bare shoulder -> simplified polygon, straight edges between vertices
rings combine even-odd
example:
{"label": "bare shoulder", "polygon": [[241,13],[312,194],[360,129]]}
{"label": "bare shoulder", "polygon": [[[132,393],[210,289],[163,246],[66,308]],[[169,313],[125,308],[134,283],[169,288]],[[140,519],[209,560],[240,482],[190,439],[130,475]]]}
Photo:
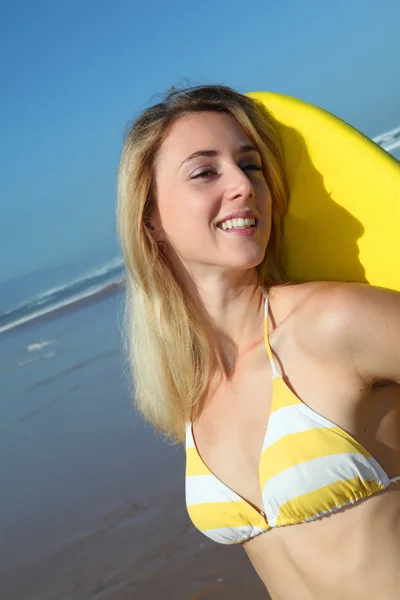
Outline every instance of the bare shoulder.
{"label": "bare shoulder", "polygon": [[331,282],[316,282],[309,284],[301,284],[291,291],[293,323],[293,333],[298,341],[306,350],[325,354],[331,357],[340,356],[351,360],[361,374],[371,381],[389,375],[397,380],[398,374],[396,368],[389,372],[379,363],[389,364],[399,359],[400,337],[400,292],[363,284]]}
{"label": "bare shoulder", "polygon": [[367,284],[332,282],[318,282],[312,286],[310,293],[305,296],[299,308],[303,319],[309,323],[312,321],[320,333],[325,334],[337,332],[339,336],[345,332],[357,331],[357,327],[364,326],[371,322],[380,322],[384,321],[388,324],[393,324],[393,319],[399,319],[400,301],[400,293],[396,291],[372,286]]}

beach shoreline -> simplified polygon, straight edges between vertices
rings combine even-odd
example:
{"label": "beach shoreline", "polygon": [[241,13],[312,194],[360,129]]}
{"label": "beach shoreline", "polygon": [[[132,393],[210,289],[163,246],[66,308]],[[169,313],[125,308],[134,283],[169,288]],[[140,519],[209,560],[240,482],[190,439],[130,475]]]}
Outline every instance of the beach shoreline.
{"label": "beach shoreline", "polygon": [[123,293],[125,280],[123,279],[118,281],[110,283],[99,289],[94,291],[86,296],[83,296],[65,303],[59,306],[56,305],[50,308],[43,313],[34,314],[19,322],[12,323],[4,328],[0,328],[0,340],[3,335],[10,334],[16,330],[36,324],[40,324],[40,322],[55,319],[72,311],[79,310],[110,297]]}

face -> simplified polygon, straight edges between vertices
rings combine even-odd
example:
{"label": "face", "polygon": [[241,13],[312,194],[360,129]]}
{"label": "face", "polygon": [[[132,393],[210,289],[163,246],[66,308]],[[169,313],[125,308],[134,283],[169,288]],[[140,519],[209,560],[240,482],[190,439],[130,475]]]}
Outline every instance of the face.
{"label": "face", "polygon": [[152,223],[158,231],[157,235],[167,243],[191,272],[207,269],[230,270],[247,270],[260,264],[265,254],[271,228],[271,196],[262,169],[261,155],[238,123],[229,115],[210,112],[185,115],[173,125],[159,152],[155,167],[155,175],[157,206]]}

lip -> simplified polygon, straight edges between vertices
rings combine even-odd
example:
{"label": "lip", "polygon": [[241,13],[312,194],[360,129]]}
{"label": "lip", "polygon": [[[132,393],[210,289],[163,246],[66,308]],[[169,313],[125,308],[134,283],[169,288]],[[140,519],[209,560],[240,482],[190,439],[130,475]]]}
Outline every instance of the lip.
{"label": "lip", "polygon": [[260,219],[254,211],[249,209],[244,209],[246,210],[238,210],[231,213],[230,213],[223,218],[217,222],[217,226],[220,226],[222,222],[223,222],[230,219],[239,218],[252,218],[257,221]]}

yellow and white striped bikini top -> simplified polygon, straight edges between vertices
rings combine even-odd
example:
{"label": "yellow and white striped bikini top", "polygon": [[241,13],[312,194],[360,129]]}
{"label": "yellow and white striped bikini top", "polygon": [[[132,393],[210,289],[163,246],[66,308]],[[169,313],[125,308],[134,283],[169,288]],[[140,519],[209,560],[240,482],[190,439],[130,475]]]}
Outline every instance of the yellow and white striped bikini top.
{"label": "yellow and white striped bikini top", "polygon": [[304,404],[291,390],[285,382],[276,367],[268,339],[268,298],[265,300],[265,343],[272,366],[273,380],[273,391],[271,409],[259,464],[259,479],[262,492],[263,510],[259,510],[227,486],[210,471],[197,451],[191,423],[186,428],[186,500],[189,515],[194,525],[207,536],[217,542],[226,544],[241,543],[271,528],[300,523],[317,519],[368,497],[388,487],[392,482],[400,480],[400,476],[390,479],[384,470],[365,448],[345,431]]}

